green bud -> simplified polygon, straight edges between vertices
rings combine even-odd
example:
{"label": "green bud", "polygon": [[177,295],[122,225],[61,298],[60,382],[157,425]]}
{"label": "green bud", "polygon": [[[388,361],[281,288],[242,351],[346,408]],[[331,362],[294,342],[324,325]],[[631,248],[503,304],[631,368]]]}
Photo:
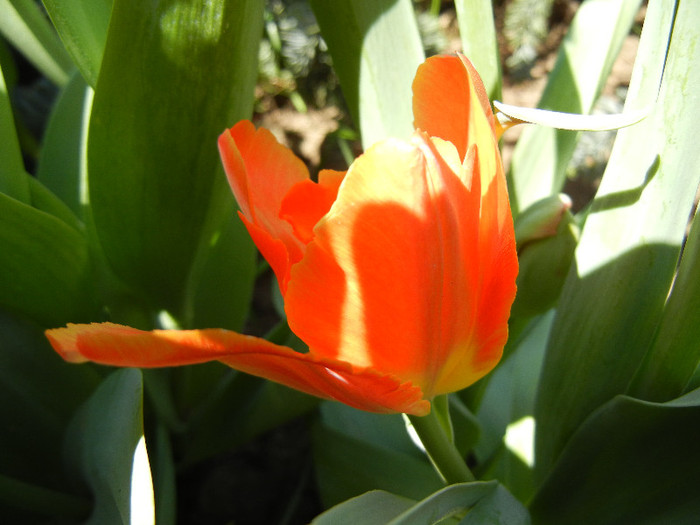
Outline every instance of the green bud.
{"label": "green bud", "polygon": [[521,213],[517,217],[514,225],[516,242],[519,253],[525,245],[532,241],[552,236],[556,234],[563,217],[566,212],[571,209],[572,203],[570,197],[564,193],[547,197],[534,203]]}
{"label": "green bud", "polygon": [[554,234],[530,240],[522,244],[518,243],[519,263],[519,273],[517,279],[517,295],[511,311],[512,317],[529,317],[545,312],[555,304],[559,296],[572,261],[579,237],[579,229],[573,216],[566,208],[561,214]]}

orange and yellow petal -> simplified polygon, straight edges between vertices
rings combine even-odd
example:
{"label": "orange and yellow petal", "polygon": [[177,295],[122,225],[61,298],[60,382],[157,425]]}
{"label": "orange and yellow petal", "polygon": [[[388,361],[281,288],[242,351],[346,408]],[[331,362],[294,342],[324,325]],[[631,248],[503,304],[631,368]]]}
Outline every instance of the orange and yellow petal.
{"label": "orange and yellow petal", "polygon": [[261,128],[256,130],[250,121],[242,121],[219,136],[219,149],[226,174],[235,197],[243,214],[249,221],[270,234],[272,238],[281,240],[289,250],[291,260],[300,258],[303,245],[295,236],[291,226],[279,216],[282,201],[291,188],[299,182],[310,179],[305,164],[287,148],[280,144],[268,130]]}
{"label": "orange and yellow petal", "polygon": [[[293,268],[285,300],[288,320],[292,329],[318,354],[396,375],[420,386],[428,398],[444,392],[443,381],[444,368],[458,356],[467,361],[480,351],[475,341],[481,274],[479,250],[481,192],[479,174],[472,180],[476,157],[462,165],[459,154],[447,142],[430,140],[418,132],[410,142],[390,140],[375,145],[352,164],[331,211],[316,225],[314,241],[309,244],[303,260]],[[460,371],[460,382],[449,381],[450,392],[467,386],[487,372],[482,365],[477,371],[466,367]]]}
{"label": "orange and yellow petal", "polygon": [[419,388],[394,377],[334,360],[319,358],[312,355],[298,353],[288,348],[272,344],[266,340],[221,329],[193,330],[181,331],[157,330],[150,332],[110,323],[84,325],[69,325],[64,328],[48,330],[46,334],[53,347],[66,360],[72,362],[92,361],[115,366],[146,367],[176,366],[218,360],[236,369],[272,380],[315,396],[339,401],[362,410],[385,413],[402,412],[423,416],[430,411],[430,403],[424,399]]}
{"label": "orange and yellow petal", "polygon": [[482,82],[470,61],[462,55],[442,55],[429,58],[419,66],[413,84],[413,102],[414,126],[430,135],[452,142],[456,147],[463,160],[471,144],[478,144],[480,149],[484,149],[483,140],[495,136],[494,117]]}

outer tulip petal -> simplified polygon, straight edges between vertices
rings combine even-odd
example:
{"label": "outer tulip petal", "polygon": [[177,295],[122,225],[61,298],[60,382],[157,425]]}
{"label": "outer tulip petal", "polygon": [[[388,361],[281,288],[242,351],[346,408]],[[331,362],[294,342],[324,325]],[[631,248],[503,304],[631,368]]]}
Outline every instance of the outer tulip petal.
{"label": "outer tulip petal", "polygon": [[[316,238],[308,245],[304,259],[293,268],[285,301],[290,327],[318,354],[397,375],[421,386],[427,397],[464,388],[484,375],[496,364],[499,356],[482,359],[477,355],[482,351],[474,336],[482,319],[478,309],[481,274],[479,250],[481,193],[479,167],[474,151],[468,156],[463,167],[458,154],[451,145],[442,141],[432,142],[418,133],[410,143],[392,140],[374,145],[351,166],[334,206],[315,228]],[[453,363],[471,364],[460,368],[457,381],[453,378]]]}
{"label": "outer tulip petal", "polygon": [[334,360],[319,358],[311,354],[302,354],[259,338],[252,337],[221,329],[179,331],[159,330],[148,332],[110,323],[86,325],[69,325],[65,327],[45,332],[56,351],[68,361],[77,362],[89,360],[108,365],[147,367],[174,366],[218,360],[236,369],[272,380],[315,396],[337,400],[362,410],[387,413],[402,412],[423,416],[430,411],[430,403],[424,400],[419,388],[389,375]]}
{"label": "outer tulip petal", "polygon": [[330,170],[322,170],[319,174],[319,182],[315,183],[310,180],[301,181],[294,186],[286,196],[282,203],[280,216],[291,224],[297,237],[305,243],[310,242],[313,238],[313,229],[317,223],[330,209],[337,196],[338,189],[346,173]]}
{"label": "outer tulip petal", "polygon": [[[296,183],[310,179],[306,165],[287,148],[281,145],[268,130],[261,128],[257,130],[250,121],[241,121],[221,135],[218,142],[222,161],[231,187],[243,215],[249,224],[253,224],[268,234],[257,239],[282,241],[289,254],[288,262],[284,265],[280,264],[283,258],[277,258],[278,264],[271,264],[281,284],[286,280],[290,265],[299,260],[303,252],[303,243],[296,237],[290,224],[278,215],[284,197]],[[258,245],[261,251],[265,252],[265,247]]]}
{"label": "outer tulip petal", "polygon": [[428,59],[418,68],[413,85],[413,102],[414,126],[426,132],[430,135],[450,141],[456,146],[461,158],[464,159],[469,146],[474,143],[478,143],[483,155],[487,151],[481,141],[495,135],[494,117],[482,82],[472,64],[465,56],[460,54],[436,56]]}

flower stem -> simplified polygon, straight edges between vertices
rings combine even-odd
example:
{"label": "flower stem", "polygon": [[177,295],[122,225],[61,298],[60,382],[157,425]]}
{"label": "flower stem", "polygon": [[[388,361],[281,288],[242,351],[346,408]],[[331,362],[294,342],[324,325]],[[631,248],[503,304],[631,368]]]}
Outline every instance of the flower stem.
{"label": "flower stem", "polygon": [[475,481],[475,477],[470,470],[443,428],[433,410],[426,416],[421,417],[409,415],[407,416],[426,450],[434,466],[443,479],[449,484]]}

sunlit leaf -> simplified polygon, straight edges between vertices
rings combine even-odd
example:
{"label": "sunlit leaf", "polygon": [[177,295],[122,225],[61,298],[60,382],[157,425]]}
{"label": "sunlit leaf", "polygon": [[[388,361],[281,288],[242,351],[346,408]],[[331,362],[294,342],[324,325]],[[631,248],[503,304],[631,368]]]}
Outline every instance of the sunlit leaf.
{"label": "sunlit leaf", "polygon": [[[537,466],[540,477],[550,470],[576,429],[595,409],[615,396],[626,392],[635,373],[652,343],[672,281],[700,176],[700,152],[695,144],[696,115],[699,107],[700,71],[695,65],[700,61],[700,48],[696,45],[700,13],[687,3],[680,3],[674,26],[667,2],[659,1],[650,4],[627,102],[629,110],[645,106],[658,89],[660,74],[664,72],[658,103],[650,116],[637,125],[620,131],[600,187],[587,218],[571,269],[561,297],[543,368],[537,406]],[[664,70],[664,54],[671,26],[673,34]]]}
{"label": "sunlit leaf", "polygon": [[682,394],[700,363],[700,326],[696,321],[700,316],[700,221],[696,212],[691,231],[685,245],[679,269],[675,279],[672,292],[666,304],[654,343],[645,358],[643,365],[637,372],[629,391],[629,395],[652,401],[665,401]]}
{"label": "sunlit leaf", "polygon": [[502,80],[501,63],[494,21],[492,0],[454,0],[462,45],[462,52],[471,60],[483,81],[490,99],[500,99],[501,95]]}
{"label": "sunlit leaf", "polygon": [[62,85],[68,80],[73,64],[47,18],[34,0],[0,0],[0,32],[19,50],[48,78],[58,85]]}
{"label": "sunlit leaf", "polygon": [[98,525],[107,523],[124,524],[138,523],[146,525],[154,523],[153,494],[150,470],[143,437],[142,394],[143,390],[141,373],[134,369],[124,369],[113,373],[103,382],[76,415],[66,436],[66,461],[80,472],[94,498],[94,508],[86,525]]}
{"label": "sunlit leaf", "polygon": [[335,0],[331,2],[319,0],[311,0],[311,4],[334,62],[334,68],[339,77],[350,112],[361,133],[363,145],[365,149],[378,140],[391,136],[401,138],[408,138],[413,130],[412,97],[411,86],[417,67],[425,59],[412,5],[410,0]]}
{"label": "sunlit leaf", "polygon": [[86,81],[90,86],[95,87],[105,45],[108,24],[112,4],[112,0],[43,0],[44,5],[56,28],[67,50]]}
{"label": "sunlit leaf", "polygon": [[[609,74],[614,61],[638,11],[641,0],[588,0],[580,5],[559,51],[556,63],[548,79],[548,83],[539,103],[540,108],[570,113],[589,113]],[[571,132],[536,126],[524,130],[514,151],[509,177],[511,206],[516,214],[537,200],[559,192],[565,181],[565,169],[574,150],[577,134]]]}

